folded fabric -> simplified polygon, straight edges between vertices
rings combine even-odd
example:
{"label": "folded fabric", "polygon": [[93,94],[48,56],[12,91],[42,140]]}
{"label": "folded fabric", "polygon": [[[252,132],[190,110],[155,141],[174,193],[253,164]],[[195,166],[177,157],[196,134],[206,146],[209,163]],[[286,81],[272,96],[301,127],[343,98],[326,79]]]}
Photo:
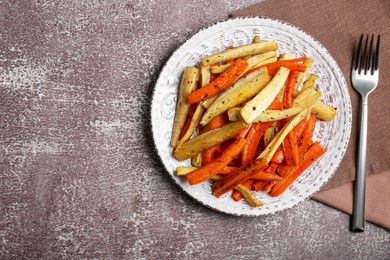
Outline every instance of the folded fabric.
{"label": "folded fabric", "polygon": [[[365,216],[366,220],[390,230],[390,203],[388,202],[390,197],[390,171],[389,171],[378,174],[373,174],[367,177],[366,190]],[[353,191],[353,182],[348,182],[348,183],[320,192],[313,196],[313,199],[341,210],[349,214],[352,214]]]}
{"label": "folded fabric", "polygon": [[[369,96],[368,144],[367,155],[367,175],[382,173],[390,170],[390,136],[387,131],[390,127],[390,122],[387,118],[387,114],[390,109],[390,92],[387,85],[390,80],[390,53],[390,25],[390,2],[385,0],[361,1],[348,0],[344,1],[332,0],[328,1],[316,0],[309,1],[299,0],[289,0],[285,1],[277,0],[269,0],[232,13],[233,17],[257,16],[278,19],[293,24],[311,35],[324,45],[339,65],[346,79],[351,98],[353,115],[352,128],[350,140],[348,147],[342,162],[334,175],[321,191],[332,189],[327,193],[319,193],[313,198],[335,207],[338,207],[337,201],[333,202],[331,198],[338,199],[342,196],[352,196],[352,190],[339,189],[343,192],[348,192],[348,195],[343,193],[337,193],[332,188],[345,184],[350,188],[355,177],[356,165],[356,153],[358,142],[358,132],[360,109],[359,103],[360,99],[358,94],[352,87],[350,80],[350,74],[353,51],[361,34],[381,34],[380,73],[378,88]],[[371,213],[376,216],[367,219],[388,229],[388,222],[384,226],[383,221],[390,215],[382,215],[382,211],[377,210]],[[389,206],[389,200],[382,196],[372,198],[372,204],[375,200],[379,205]],[[381,178],[387,174],[382,174],[369,181],[382,182]],[[322,197],[331,193],[340,196]],[[348,212],[344,204],[340,209]],[[372,196],[378,196],[377,192]]]}

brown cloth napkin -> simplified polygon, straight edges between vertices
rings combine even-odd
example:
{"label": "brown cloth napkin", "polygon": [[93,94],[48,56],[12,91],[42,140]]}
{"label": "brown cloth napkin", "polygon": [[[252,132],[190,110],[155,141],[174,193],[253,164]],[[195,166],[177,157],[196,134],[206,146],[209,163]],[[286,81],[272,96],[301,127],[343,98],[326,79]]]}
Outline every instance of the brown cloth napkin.
{"label": "brown cloth napkin", "polygon": [[[282,20],[297,26],[315,38],[324,45],[339,65],[346,79],[351,98],[353,118],[350,142],[342,162],[335,174],[331,179],[314,198],[349,213],[351,208],[351,201],[346,199],[352,198],[351,182],[355,179],[356,163],[356,154],[358,142],[358,129],[360,113],[360,95],[351,87],[350,74],[353,51],[361,34],[381,34],[380,71],[378,88],[369,96],[369,105],[367,164],[367,174],[383,173],[374,179],[368,178],[371,186],[367,186],[367,193],[366,210],[382,207],[388,211],[376,210],[369,213],[369,220],[390,230],[390,188],[381,185],[389,179],[390,169],[390,137],[388,133],[390,126],[390,42],[390,1],[384,0],[360,1],[351,0],[341,1],[331,0],[327,1],[319,0],[306,1],[302,0],[269,0],[232,13],[234,17],[257,16]],[[340,205],[339,198],[345,198]],[[371,188],[379,190],[372,193]],[[375,188],[381,186],[381,190]]]}
{"label": "brown cloth napkin", "polygon": [[[373,174],[367,177],[366,188],[366,199],[365,216],[366,220],[390,230],[390,205],[389,201],[390,195],[390,171],[377,174]],[[330,206],[341,210],[349,214],[352,214],[353,192],[353,182],[347,182],[347,183],[336,187],[319,192],[313,197],[314,199]]]}

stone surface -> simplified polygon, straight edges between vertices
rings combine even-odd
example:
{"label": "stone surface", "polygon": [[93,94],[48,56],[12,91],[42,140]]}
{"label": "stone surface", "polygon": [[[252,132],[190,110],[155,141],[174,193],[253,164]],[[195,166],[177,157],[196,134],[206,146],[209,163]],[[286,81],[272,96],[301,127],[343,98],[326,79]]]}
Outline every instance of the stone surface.
{"label": "stone surface", "polygon": [[230,12],[258,1],[251,0],[183,1],[179,4],[175,1],[58,1],[0,1],[0,246],[0,259],[119,258],[127,259],[150,258],[189,259],[227,257],[244,259],[390,259],[390,232],[368,223],[366,232],[357,235],[348,231],[349,216],[314,201],[305,201],[296,207],[273,216],[254,218],[241,218],[221,214],[205,208],[182,193],[167,176],[154,150],[149,125],[149,105],[154,82],[160,70],[172,52],[198,30],[218,21],[227,19]]}

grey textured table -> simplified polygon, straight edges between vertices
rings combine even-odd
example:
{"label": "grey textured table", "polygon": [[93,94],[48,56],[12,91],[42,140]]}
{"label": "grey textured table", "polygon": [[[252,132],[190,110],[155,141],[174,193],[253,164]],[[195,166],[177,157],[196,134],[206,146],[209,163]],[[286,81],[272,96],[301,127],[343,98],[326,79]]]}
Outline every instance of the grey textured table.
{"label": "grey textured table", "polygon": [[351,234],[348,229],[349,216],[319,203],[309,200],[296,207],[273,216],[254,218],[241,218],[220,214],[202,206],[181,192],[168,177],[155,153],[151,139],[148,113],[153,85],[161,68],[172,52],[198,30],[220,20],[227,19],[230,12],[257,2],[240,0],[228,1],[164,1],[0,1],[0,237],[0,259],[119,258],[130,259],[139,258],[162,259],[204,258],[283,259],[390,259],[390,232],[368,223],[365,233]]}

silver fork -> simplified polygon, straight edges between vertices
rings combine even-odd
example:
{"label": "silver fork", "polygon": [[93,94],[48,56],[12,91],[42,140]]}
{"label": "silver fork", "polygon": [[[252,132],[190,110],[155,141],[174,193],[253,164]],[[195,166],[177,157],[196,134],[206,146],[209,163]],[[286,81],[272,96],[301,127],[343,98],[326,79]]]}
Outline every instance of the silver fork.
{"label": "silver fork", "polygon": [[362,34],[354,56],[352,68],[352,84],[355,90],[361,94],[361,106],[360,129],[359,143],[357,163],[357,167],[355,184],[351,228],[352,232],[363,232],[364,230],[365,193],[366,179],[366,162],[367,140],[368,103],[368,96],[376,87],[378,83],[379,69],[379,57],[380,35],[378,35],[375,49],[373,48],[374,42],[374,34],[372,36],[369,44],[369,36],[366,37],[363,49],[362,46],[364,36]]}

